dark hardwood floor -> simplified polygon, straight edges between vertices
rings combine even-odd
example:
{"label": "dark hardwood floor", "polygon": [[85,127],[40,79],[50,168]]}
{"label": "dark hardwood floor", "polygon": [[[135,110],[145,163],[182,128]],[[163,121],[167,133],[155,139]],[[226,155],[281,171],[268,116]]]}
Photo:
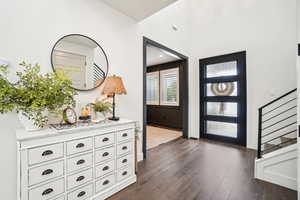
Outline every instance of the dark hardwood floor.
{"label": "dark hardwood floor", "polygon": [[254,179],[254,167],[255,151],[250,150],[232,145],[213,142],[206,140],[186,140],[181,138],[174,141],[157,147],[148,151],[147,160],[139,163],[138,182],[125,189],[112,197],[108,200],[296,200],[297,196],[296,192],[282,187]]}

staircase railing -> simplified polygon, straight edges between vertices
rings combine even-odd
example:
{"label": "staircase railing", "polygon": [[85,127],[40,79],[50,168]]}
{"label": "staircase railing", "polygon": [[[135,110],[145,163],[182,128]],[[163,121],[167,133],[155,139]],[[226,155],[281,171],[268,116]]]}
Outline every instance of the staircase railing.
{"label": "staircase railing", "polygon": [[104,80],[106,75],[104,71],[95,63],[94,63],[93,78],[95,86],[96,86],[98,81],[100,80]]}
{"label": "staircase railing", "polygon": [[257,157],[261,159],[263,155],[277,150],[284,147],[288,146],[297,142],[297,88],[272,101],[259,108],[258,125],[258,146]]}

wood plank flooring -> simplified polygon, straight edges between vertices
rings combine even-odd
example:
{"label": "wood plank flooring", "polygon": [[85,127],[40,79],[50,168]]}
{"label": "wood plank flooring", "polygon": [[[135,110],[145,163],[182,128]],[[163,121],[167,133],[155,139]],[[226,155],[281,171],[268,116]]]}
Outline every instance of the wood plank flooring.
{"label": "wood plank flooring", "polygon": [[254,167],[255,151],[232,145],[213,142],[206,140],[187,140],[180,138],[176,140],[159,146],[148,151],[147,160],[139,163],[138,182],[132,185],[108,199],[111,200],[296,200],[297,196],[296,192],[282,187],[254,179]]}

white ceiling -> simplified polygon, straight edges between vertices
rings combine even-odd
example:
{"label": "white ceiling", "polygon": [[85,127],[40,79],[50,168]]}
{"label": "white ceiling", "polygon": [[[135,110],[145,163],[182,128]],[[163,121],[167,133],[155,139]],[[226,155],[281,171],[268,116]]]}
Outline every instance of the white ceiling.
{"label": "white ceiling", "polygon": [[159,48],[149,45],[147,47],[147,66],[149,66],[161,64],[170,62],[182,59],[171,53]]}
{"label": "white ceiling", "polygon": [[113,8],[134,19],[138,21],[140,21],[152,15],[163,8],[177,1],[178,0],[101,0]]}

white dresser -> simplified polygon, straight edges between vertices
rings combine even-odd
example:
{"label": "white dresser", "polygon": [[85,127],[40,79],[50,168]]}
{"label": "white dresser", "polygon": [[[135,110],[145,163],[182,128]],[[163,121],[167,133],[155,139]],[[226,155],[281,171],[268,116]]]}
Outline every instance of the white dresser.
{"label": "white dresser", "polygon": [[24,130],[17,130],[18,174],[18,200],[25,200],[103,200],[121,190],[131,184],[136,182],[135,167],[135,122],[128,120],[121,120],[117,122],[109,122],[102,124],[65,130],[47,129],[34,132],[27,132]]}

